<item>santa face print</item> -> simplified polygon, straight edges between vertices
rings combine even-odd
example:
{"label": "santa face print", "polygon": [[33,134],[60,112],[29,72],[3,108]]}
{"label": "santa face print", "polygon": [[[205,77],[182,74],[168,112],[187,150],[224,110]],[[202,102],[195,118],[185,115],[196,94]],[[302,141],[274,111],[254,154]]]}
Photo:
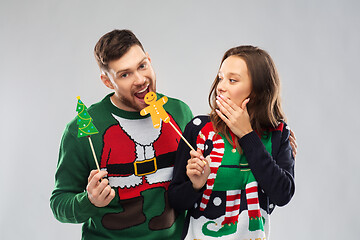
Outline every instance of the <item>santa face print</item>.
{"label": "santa face print", "polygon": [[135,45],[130,48],[128,52],[121,57],[120,59],[109,62],[109,71],[105,74],[101,75],[101,79],[108,88],[112,89],[116,92],[111,98],[115,105],[122,110],[131,111],[139,111],[148,105],[144,101],[145,96],[149,91],[156,92],[156,80],[155,73],[151,65],[151,60],[148,54],[143,51],[138,45]]}

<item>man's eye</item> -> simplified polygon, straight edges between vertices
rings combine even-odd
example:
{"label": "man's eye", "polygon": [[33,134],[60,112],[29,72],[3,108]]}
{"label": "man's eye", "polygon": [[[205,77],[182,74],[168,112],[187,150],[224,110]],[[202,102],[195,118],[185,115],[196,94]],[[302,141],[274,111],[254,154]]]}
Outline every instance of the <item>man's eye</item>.
{"label": "man's eye", "polygon": [[128,77],[128,73],[125,73],[123,74],[119,77],[124,78]]}
{"label": "man's eye", "polygon": [[144,63],[145,64],[141,64],[139,67],[139,69],[145,69],[146,68],[146,64]]}
{"label": "man's eye", "polygon": [[229,80],[231,83],[235,83],[237,81],[233,79],[229,79]]}

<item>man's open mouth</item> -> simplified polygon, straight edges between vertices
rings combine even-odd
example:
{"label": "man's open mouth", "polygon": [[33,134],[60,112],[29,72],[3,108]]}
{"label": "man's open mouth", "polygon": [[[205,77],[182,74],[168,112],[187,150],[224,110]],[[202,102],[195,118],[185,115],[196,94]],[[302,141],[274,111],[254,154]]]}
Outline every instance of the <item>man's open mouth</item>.
{"label": "man's open mouth", "polygon": [[135,96],[136,97],[140,99],[144,99],[145,95],[149,92],[149,84],[147,84],[143,89],[139,91],[134,94]]}

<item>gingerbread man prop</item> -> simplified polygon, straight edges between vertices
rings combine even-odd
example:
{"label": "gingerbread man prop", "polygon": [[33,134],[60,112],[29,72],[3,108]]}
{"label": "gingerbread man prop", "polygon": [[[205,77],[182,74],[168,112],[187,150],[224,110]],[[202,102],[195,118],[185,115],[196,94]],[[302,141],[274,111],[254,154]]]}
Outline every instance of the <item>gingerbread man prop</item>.
{"label": "gingerbread man prop", "polygon": [[182,135],[171,122],[169,116],[163,107],[163,106],[168,100],[169,99],[165,96],[158,100],[155,92],[150,92],[146,94],[144,99],[145,103],[149,105],[150,106],[146,107],[140,111],[141,116],[144,116],[150,113],[152,120],[154,128],[160,128],[161,118],[165,123],[169,123],[177,133],[191,149],[195,151],[194,149]]}
{"label": "gingerbread man prop", "polygon": [[144,116],[150,113],[152,120],[154,128],[158,128],[160,127],[161,119],[166,123],[167,123],[171,120],[170,119],[166,111],[164,110],[163,106],[168,100],[169,99],[165,96],[158,100],[157,99],[156,93],[152,92],[150,92],[146,94],[144,99],[145,103],[149,105],[149,106],[141,110],[140,115]]}

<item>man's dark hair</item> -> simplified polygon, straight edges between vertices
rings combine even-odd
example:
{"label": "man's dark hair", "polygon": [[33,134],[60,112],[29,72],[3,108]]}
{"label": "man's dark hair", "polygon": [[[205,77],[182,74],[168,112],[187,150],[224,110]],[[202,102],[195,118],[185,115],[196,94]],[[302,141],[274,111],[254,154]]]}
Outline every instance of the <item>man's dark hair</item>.
{"label": "man's dark hair", "polygon": [[117,29],[107,33],[101,37],[95,46],[94,50],[94,54],[97,62],[101,70],[110,70],[108,65],[110,61],[116,60],[120,58],[127,53],[132,46],[137,45],[141,47],[144,52],[144,49],[141,43],[137,38],[132,31],[124,29],[125,30],[117,30]]}

